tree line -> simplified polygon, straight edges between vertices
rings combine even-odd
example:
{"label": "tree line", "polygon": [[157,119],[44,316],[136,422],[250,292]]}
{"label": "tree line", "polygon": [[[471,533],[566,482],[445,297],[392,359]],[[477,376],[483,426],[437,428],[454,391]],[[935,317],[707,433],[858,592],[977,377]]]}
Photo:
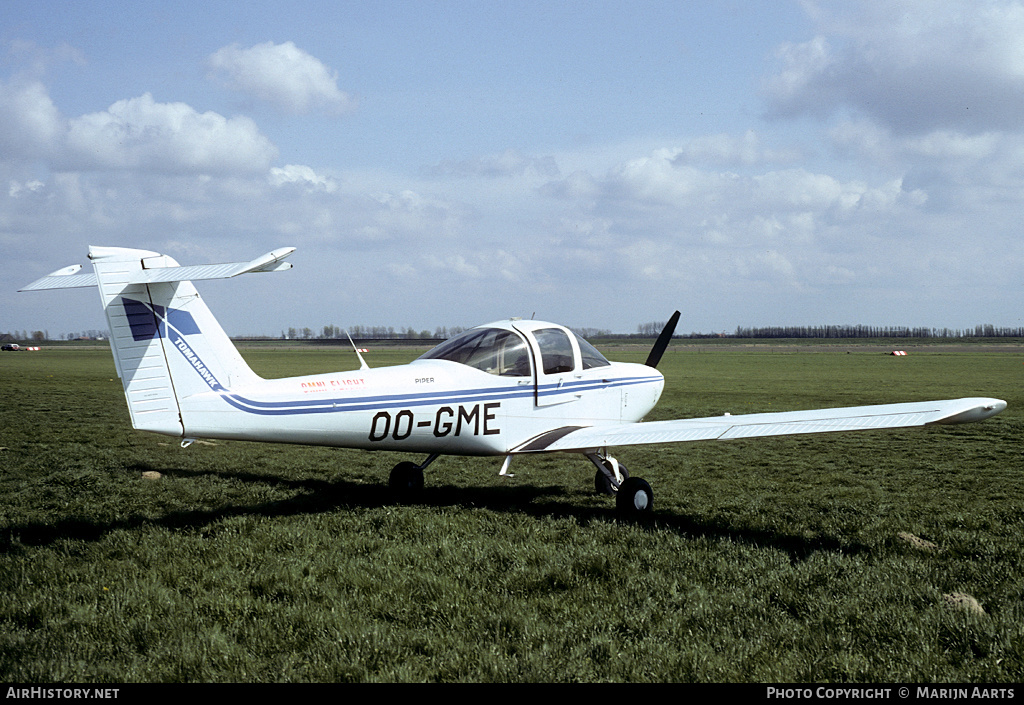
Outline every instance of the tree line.
{"label": "tree line", "polygon": [[431,331],[427,329],[416,329],[412,327],[374,326],[356,325],[346,328],[333,325],[327,325],[318,330],[314,330],[310,328],[297,328],[291,327],[281,333],[280,337],[284,339],[301,340],[324,340],[345,339],[349,336],[353,339],[407,339],[411,340],[430,339],[445,339],[465,330],[461,327],[448,327],[440,326]]}
{"label": "tree line", "polygon": [[1009,338],[1024,337],[1024,327],[999,327],[989,324],[985,324],[965,329],[938,328],[932,327],[912,327],[852,325],[798,326],[739,327],[731,337],[742,338],[812,338],[819,339],[842,338],[927,338],[950,339],[975,337],[980,338]]}
{"label": "tree line", "polygon": [[[693,332],[686,334],[676,333],[674,337],[688,339],[736,338],[741,339],[779,339],[783,338],[806,339],[926,338],[941,339],[986,338],[1024,338],[1024,327],[997,327],[990,323],[963,329],[923,327],[848,325],[737,327],[734,332],[709,333]],[[348,334],[355,340],[421,340],[430,341],[445,340],[466,330],[460,326],[439,326],[431,330],[406,327],[355,325],[347,328]],[[605,329],[586,327],[571,327],[575,332],[585,339],[653,338],[659,335],[666,323],[654,321],[638,325],[636,333],[629,334],[615,333]],[[291,327],[281,332],[280,339],[303,340],[325,340],[346,339],[346,328],[327,324],[318,330]],[[0,333],[0,342],[41,342],[51,339],[48,332],[24,330]],[[89,330],[60,336],[59,340],[93,339],[107,339],[108,331]]]}
{"label": "tree line", "polygon": [[[737,327],[732,333],[676,333],[673,337],[699,339],[722,338],[748,338],[752,339],[791,338],[825,339],[832,338],[933,338],[946,339],[969,338],[1024,338],[1024,327],[998,327],[990,324],[964,329],[916,327],[851,325]],[[353,339],[412,340],[444,340],[466,330],[460,326],[418,330],[412,327],[372,326],[355,325],[346,329]],[[586,339],[647,338],[658,337],[666,324],[663,320],[638,324],[636,334],[614,333],[607,329],[569,326],[577,334]],[[290,328],[281,334],[282,339],[345,339],[346,328],[330,325],[320,330]]]}

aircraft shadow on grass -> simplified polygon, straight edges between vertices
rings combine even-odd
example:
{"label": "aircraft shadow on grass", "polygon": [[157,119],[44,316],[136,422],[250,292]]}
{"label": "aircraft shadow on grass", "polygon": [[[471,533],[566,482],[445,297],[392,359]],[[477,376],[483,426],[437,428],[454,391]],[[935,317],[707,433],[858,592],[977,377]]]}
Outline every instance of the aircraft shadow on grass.
{"label": "aircraft shadow on grass", "polygon": [[255,473],[182,469],[158,469],[146,463],[128,468],[134,473],[155,470],[170,477],[199,479],[209,477],[282,487],[297,494],[285,499],[253,504],[229,503],[212,509],[182,509],[169,511],[158,517],[132,517],[107,521],[73,516],[46,522],[32,522],[8,527],[0,537],[0,553],[14,553],[29,547],[50,545],[64,540],[99,541],[113,531],[158,528],[174,531],[201,530],[233,518],[246,516],[270,518],[333,513],[337,511],[416,506],[439,508],[455,507],[535,517],[539,521],[548,518],[570,518],[583,527],[593,522],[612,520],[653,532],[671,532],[689,538],[720,539],[784,551],[794,563],[821,551],[852,554],[872,552],[878,549],[824,535],[812,538],[763,529],[737,528],[725,522],[700,520],[690,517],[662,512],[623,516],[606,507],[584,507],[573,501],[573,492],[558,484],[481,487],[455,487],[442,485],[422,489],[409,499],[396,498],[393,490],[383,485],[342,480],[286,479]]}

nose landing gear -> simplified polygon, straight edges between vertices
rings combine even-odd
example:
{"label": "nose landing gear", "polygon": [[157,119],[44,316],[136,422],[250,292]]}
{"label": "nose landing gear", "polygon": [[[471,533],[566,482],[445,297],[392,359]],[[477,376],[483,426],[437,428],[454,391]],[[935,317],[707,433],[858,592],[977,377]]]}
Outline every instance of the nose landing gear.
{"label": "nose landing gear", "polygon": [[653,492],[649,484],[642,479],[630,477],[628,469],[614,458],[606,454],[588,453],[587,456],[596,467],[595,480],[595,491],[600,494],[612,495],[616,496],[616,510],[624,516],[635,517],[651,512],[653,508]]}

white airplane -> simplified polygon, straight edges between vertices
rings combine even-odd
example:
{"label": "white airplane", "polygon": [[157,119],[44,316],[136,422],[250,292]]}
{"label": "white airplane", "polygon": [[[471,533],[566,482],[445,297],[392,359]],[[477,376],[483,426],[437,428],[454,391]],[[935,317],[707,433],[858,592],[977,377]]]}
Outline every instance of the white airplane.
{"label": "white airplane", "polygon": [[28,285],[21,291],[98,286],[107,318],[114,361],[123,385],[134,428],[178,438],[183,448],[200,438],[318,445],[427,454],[423,463],[401,462],[391,470],[390,485],[404,495],[423,487],[423,470],[441,455],[503,456],[500,475],[507,475],[514,455],[566,451],[585,455],[596,467],[595,490],[616,496],[617,509],[626,514],[641,514],[653,510],[651,485],[629,473],[607,450],[613,446],[907,427],[980,421],[1001,412],[1007,405],[1000,399],[978,398],[647,422],[641,422],[659,400],[665,380],[656,367],[672,336],[679,314],[675,312],[644,364],[612,362],[564,326],[532,320],[505,320],[473,328],[440,344],[409,364],[370,369],[358,352],[359,370],[279,379],[261,379],[247,365],[190,282],[291,269],[284,260],[296,248],[282,248],[245,263],[181,266],[168,256],[139,249],[91,247],[89,254],[95,273],[80,273],[81,265],[63,268]]}

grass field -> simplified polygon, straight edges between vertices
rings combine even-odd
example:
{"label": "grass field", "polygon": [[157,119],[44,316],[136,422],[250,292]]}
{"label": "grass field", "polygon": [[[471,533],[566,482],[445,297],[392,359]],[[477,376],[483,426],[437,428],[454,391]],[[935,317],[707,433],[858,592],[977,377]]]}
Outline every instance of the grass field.
{"label": "grass field", "polygon": [[[513,478],[499,478],[496,459],[443,458],[430,467],[422,501],[396,505],[384,487],[390,467],[404,456],[327,449],[225,442],[180,448],[165,438],[132,431],[108,349],[59,349],[0,355],[0,678],[7,682],[332,681],[1019,682],[1024,679],[1024,447],[1024,355],[977,346],[961,352],[920,351],[899,359],[854,345],[847,348],[675,348],[662,360],[667,391],[651,419],[984,395],[1008,400],[1006,412],[981,424],[918,430],[625,448],[616,456],[655,487],[655,513],[641,524],[618,521],[610,499],[593,494],[593,467],[573,455],[517,459]],[[245,357],[265,377],[320,372],[352,366],[353,355],[341,349],[252,349]],[[408,361],[414,350],[371,353],[374,366]],[[949,604],[957,594],[971,595],[983,613]],[[645,351],[609,350],[609,357],[642,361]]]}

